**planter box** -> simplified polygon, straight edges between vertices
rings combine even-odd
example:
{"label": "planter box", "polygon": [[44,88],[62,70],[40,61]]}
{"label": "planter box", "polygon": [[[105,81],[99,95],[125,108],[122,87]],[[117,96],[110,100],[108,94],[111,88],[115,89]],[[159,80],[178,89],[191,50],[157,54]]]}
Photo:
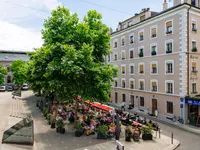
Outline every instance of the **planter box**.
{"label": "planter box", "polygon": [[65,133],[65,128],[56,128],[56,132],[63,134]]}
{"label": "planter box", "polygon": [[108,137],[98,133],[97,135],[97,139],[102,139],[107,140],[108,138]]}
{"label": "planter box", "polygon": [[51,128],[55,128],[55,123],[51,123]]}
{"label": "planter box", "polygon": [[153,137],[152,134],[142,134],[142,139],[145,140],[152,140]]}
{"label": "planter box", "polygon": [[79,137],[83,135],[83,132],[77,131],[75,131],[75,137]]}

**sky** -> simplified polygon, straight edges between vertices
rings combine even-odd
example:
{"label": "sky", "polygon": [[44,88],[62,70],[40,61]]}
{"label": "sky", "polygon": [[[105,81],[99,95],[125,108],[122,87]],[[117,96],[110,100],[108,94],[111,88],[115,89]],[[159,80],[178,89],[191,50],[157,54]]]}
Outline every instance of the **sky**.
{"label": "sky", "polygon": [[140,12],[142,8],[149,8],[153,11],[157,11],[158,12],[162,10],[162,5],[164,0],[16,0],[0,0],[0,50],[32,51],[34,47],[35,49],[41,46],[43,42],[41,37],[41,30],[43,26],[44,19],[48,17],[51,11],[60,5],[64,6],[69,9],[73,13],[77,13],[81,21],[85,14],[90,10],[96,10],[102,14],[103,21],[107,26],[111,27],[115,30],[117,26],[118,22],[122,21],[130,17],[134,16],[134,14]]}

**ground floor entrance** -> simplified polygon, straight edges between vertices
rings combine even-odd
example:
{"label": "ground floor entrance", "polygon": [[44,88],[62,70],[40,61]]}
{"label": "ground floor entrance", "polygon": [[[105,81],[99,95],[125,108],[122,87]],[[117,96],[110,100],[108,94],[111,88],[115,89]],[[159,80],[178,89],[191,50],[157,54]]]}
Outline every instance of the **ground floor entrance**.
{"label": "ground floor entrance", "polygon": [[130,99],[129,104],[133,109],[134,107],[134,97],[135,99],[134,95],[130,95]]}
{"label": "ground floor entrance", "polygon": [[189,104],[188,107],[188,116],[189,124],[197,126],[195,125],[198,125],[198,122],[200,122],[199,115],[199,109],[198,108],[199,106]]}
{"label": "ground floor entrance", "polygon": [[153,97],[152,102],[152,114],[155,115],[155,110],[159,109],[157,107],[157,99],[154,99]]}

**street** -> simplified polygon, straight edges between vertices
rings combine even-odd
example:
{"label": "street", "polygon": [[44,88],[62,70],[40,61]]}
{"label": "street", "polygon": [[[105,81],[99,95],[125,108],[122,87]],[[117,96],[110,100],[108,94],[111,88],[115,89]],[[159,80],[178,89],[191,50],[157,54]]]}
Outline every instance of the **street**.
{"label": "street", "polygon": [[[81,138],[76,138],[72,135],[74,131],[69,131],[64,135],[58,134],[53,130],[51,130],[47,132],[47,129],[50,128],[44,118],[41,114],[38,108],[35,107],[35,98],[30,91],[25,91],[27,92],[23,92],[23,96],[27,97],[24,102],[28,104],[29,110],[33,117],[34,118],[36,127],[35,126],[36,131],[35,136],[35,141],[37,145],[36,149],[40,150],[41,148],[39,147],[45,147],[45,149],[55,149],[51,146],[53,145],[57,145],[57,149],[59,150],[63,148],[63,147],[67,149],[70,145],[71,146],[75,148],[79,148],[83,146],[85,147],[86,146],[98,144],[105,141],[96,140],[94,137],[92,140],[92,142],[85,137],[80,139]],[[200,134],[199,136],[170,126],[159,123],[160,128],[161,126],[162,132],[163,134],[169,136],[173,133],[174,133],[174,138],[180,140],[181,144],[178,150],[199,150],[200,144]],[[5,129],[8,119],[7,119],[10,112],[11,112],[10,109],[13,109],[12,104],[14,100],[11,97],[11,93],[5,92],[4,93],[0,93],[0,121],[1,137],[4,129]],[[73,138],[73,143],[69,142],[68,138]],[[22,101],[18,99],[17,99],[17,101]],[[37,133],[40,132],[40,134]]]}

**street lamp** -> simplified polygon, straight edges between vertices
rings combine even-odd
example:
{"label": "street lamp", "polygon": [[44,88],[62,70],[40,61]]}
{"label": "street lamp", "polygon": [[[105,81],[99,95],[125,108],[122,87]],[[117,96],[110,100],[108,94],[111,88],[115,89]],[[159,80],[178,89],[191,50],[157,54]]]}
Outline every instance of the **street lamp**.
{"label": "street lamp", "polygon": [[155,112],[156,120],[156,139],[157,137],[157,122],[158,110],[156,108]]}

